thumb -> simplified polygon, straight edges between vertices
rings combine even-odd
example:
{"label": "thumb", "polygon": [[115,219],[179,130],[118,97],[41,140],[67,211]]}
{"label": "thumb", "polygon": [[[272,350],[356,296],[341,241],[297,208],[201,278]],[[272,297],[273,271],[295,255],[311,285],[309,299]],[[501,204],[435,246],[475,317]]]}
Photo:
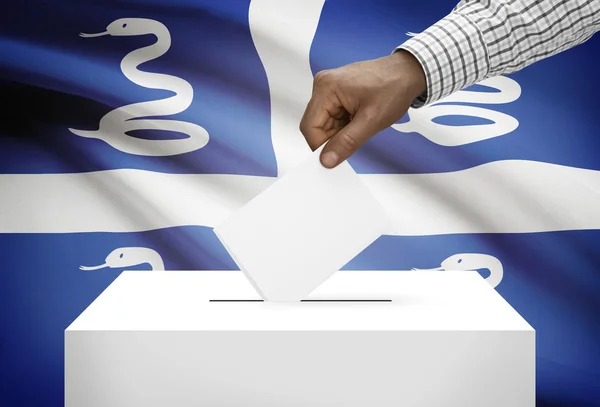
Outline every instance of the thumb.
{"label": "thumb", "polygon": [[329,140],[323,149],[320,159],[323,166],[327,168],[334,168],[353,154],[361,146],[378,132],[377,128],[370,119],[363,114],[358,114],[343,128]]}

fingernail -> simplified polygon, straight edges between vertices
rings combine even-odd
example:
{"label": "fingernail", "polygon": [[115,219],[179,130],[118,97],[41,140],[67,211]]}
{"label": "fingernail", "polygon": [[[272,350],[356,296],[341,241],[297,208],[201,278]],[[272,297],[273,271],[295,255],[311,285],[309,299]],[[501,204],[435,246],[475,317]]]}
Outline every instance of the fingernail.
{"label": "fingernail", "polygon": [[335,152],[331,151],[326,153],[322,155],[321,161],[323,165],[324,166],[328,168],[332,168],[336,166],[338,164],[339,160],[339,155]]}

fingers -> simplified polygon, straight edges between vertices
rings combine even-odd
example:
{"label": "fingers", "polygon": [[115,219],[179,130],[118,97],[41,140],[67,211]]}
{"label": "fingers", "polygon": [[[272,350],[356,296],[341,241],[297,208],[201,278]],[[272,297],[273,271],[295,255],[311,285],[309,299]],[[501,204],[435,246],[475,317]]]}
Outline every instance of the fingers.
{"label": "fingers", "polygon": [[330,111],[332,107],[331,88],[327,85],[328,79],[331,75],[326,71],[321,71],[316,74],[313,83],[312,96],[307,106],[300,124],[300,129],[311,149],[314,151],[327,141],[331,137],[327,133],[327,124],[331,117]]}
{"label": "fingers", "polygon": [[321,154],[321,162],[324,167],[329,168],[334,168],[353,154],[361,146],[369,139],[376,134],[379,130],[373,123],[365,113],[359,113],[351,122],[333,136],[324,148]]}
{"label": "fingers", "polygon": [[325,130],[325,125],[330,116],[324,105],[325,103],[325,97],[319,93],[313,93],[313,96],[308,104],[300,124],[300,129],[310,147],[313,151],[326,142],[329,137]]}
{"label": "fingers", "polygon": [[[314,151],[327,142],[320,157],[322,165],[327,168],[334,168],[349,157],[363,144],[380,130],[371,109],[364,106],[360,112],[358,100],[369,100],[370,91],[361,97],[356,96],[352,86],[345,86],[344,75],[330,71],[317,73],[313,86],[313,92],[300,124],[300,129],[312,150]],[[340,99],[343,94],[344,104]],[[350,75],[353,79],[355,75]]]}

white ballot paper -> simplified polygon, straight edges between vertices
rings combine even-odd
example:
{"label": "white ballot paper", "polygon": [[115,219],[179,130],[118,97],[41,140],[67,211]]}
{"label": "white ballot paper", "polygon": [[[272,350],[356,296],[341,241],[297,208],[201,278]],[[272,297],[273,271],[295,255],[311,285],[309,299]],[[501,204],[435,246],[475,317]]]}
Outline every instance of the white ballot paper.
{"label": "white ballot paper", "polygon": [[310,155],[307,160],[289,172],[215,228],[215,232],[233,259],[265,301],[300,301],[384,233],[388,216],[349,164],[345,162],[333,169],[324,169],[319,160],[321,148]]}

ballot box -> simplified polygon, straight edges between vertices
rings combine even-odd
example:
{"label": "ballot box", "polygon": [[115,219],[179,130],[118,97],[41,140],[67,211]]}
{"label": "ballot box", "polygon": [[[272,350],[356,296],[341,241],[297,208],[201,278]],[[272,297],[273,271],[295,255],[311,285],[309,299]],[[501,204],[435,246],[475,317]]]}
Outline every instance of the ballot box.
{"label": "ballot box", "polygon": [[301,302],[263,302],[241,271],[125,271],[65,331],[65,402],[67,407],[182,407],[215,406],[266,407],[321,406],[358,407],[372,406],[449,407],[533,407],[535,403],[535,330],[475,271],[339,271]]}

